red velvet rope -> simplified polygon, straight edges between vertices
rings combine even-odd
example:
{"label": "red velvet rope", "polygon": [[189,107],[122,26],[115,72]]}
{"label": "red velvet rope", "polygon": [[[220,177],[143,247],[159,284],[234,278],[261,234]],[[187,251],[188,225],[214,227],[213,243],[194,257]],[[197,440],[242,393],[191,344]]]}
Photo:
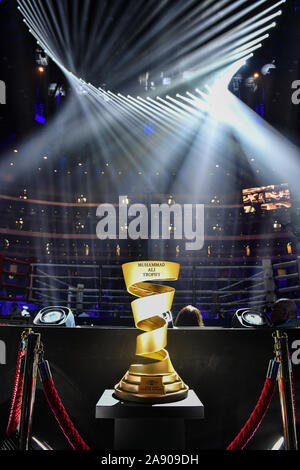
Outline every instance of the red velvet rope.
{"label": "red velvet rope", "polygon": [[83,440],[75,428],[66,411],[58,395],[54,385],[53,378],[46,379],[42,383],[44,392],[50,407],[59,425],[70,444],[74,450],[91,450]]}
{"label": "red velvet rope", "polygon": [[266,378],[266,380],[260,397],[253,411],[245,425],[237,436],[227,448],[227,450],[242,450],[254,435],[261,423],[268,409],[275,390],[276,384],[276,380]]}
{"label": "red velvet rope", "polygon": [[19,350],[18,353],[17,361],[15,378],[12,399],[10,411],[9,419],[6,431],[6,434],[9,436],[16,432],[19,424],[20,418],[22,398],[22,392],[24,376],[20,371],[21,360],[25,353],[23,350]]}

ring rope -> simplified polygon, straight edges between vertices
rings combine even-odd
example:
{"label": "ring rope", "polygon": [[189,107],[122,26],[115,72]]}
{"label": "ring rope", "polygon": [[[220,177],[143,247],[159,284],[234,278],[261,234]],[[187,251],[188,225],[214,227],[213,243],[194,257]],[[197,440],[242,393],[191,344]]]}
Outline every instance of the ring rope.
{"label": "ring rope", "polygon": [[[38,272],[43,275],[49,277],[49,278],[54,280],[59,283],[68,287],[73,287],[71,286],[67,283],[63,281],[62,281],[55,276],[50,274],[43,271],[39,268],[37,268],[37,272]],[[38,281],[41,282],[43,281]]]}

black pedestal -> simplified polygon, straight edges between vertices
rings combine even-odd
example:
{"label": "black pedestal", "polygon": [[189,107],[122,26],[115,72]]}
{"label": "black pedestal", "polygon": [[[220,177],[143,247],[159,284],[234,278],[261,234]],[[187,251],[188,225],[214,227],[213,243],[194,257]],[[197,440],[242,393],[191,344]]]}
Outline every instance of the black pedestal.
{"label": "black pedestal", "polygon": [[123,402],[117,399],[114,395],[114,390],[105,390],[96,406],[96,418],[103,419],[114,419],[114,450],[185,450],[185,419],[204,419],[204,407],[203,405],[193,390],[189,390],[188,395],[185,399],[174,403],[154,404],[145,404],[130,402]]}

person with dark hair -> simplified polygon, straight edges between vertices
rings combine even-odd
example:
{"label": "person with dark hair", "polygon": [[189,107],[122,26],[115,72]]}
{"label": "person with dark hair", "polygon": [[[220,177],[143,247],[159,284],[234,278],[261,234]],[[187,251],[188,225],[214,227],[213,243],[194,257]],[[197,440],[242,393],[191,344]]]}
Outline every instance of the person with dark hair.
{"label": "person with dark hair", "polygon": [[176,318],[175,323],[175,327],[179,326],[193,326],[204,327],[204,324],[202,316],[200,310],[195,307],[191,306],[193,305],[188,305],[180,310]]}
{"label": "person with dark hair", "polygon": [[14,301],[11,305],[11,309],[10,309],[9,313],[13,319],[18,318],[22,318],[21,311],[19,308],[17,303],[15,302]]}
{"label": "person with dark hair", "polygon": [[277,300],[274,304],[272,308],[271,316],[271,320],[274,326],[279,327],[283,327],[294,328],[299,326],[299,323],[297,319],[297,311],[296,304],[293,299],[283,298]]}

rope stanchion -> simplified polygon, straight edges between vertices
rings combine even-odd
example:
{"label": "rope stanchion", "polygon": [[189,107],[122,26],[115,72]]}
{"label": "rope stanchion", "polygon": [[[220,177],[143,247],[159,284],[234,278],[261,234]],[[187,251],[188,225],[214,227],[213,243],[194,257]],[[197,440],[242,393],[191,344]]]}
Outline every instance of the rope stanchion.
{"label": "rope stanchion", "polygon": [[[57,421],[65,436],[74,450],[90,450],[89,446],[86,444],[74,426],[59,397],[54,384],[48,362],[43,359],[43,345],[41,344],[36,351],[39,358],[38,367],[42,384],[43,390],[49,405]],[[1,450],[20,449],[19,445],[20,441],[21,416],[24,411],[22,402],[24,393],[23,389],[24,379],[24,366],[27,350],[27,339],[32,332],[31,329],[23,332],[21,336],[21,342],[18,350],[15,376],[13,388],[11,404],[9,418],[6,430],[7,438],[0,447]],[[47,445],[41,444],[35,439],[38,443],[34,446],[44,450],[53,450]],[[24,405],[27,410],[26,400],[25,400]]]}
{"label": "rope stanchion", "polygon": [[246,423],[240,432],[227,448],[226,450],[242,450],[247,444],[255,434],[268,410],[270,404],[277,384],[277,378],[279,363],[273,360],[270,363],[267,375],[264,386],[259,399],[254,409]]}
{"label": "rope stanchion", "polygon": [[285,450],[298,450],[298,444],[296,424],[296,414],[294,390],[292,371],[292,364],[291,357],[288,345],[288,336],[286,332],[281,330],[276,330],[272,335],[275,342],[275,353],[280,365],[278,384],[279,393],[281,408],[282,423],[283,427]]}
{"label": "rope stanchion", "polygon": [[41,379],[43,390],[49,405],[60,427],[71,446],[75,450],[90,450],[89,446],[86,444],[75,428],[72,422],[61,401],[57,392],[52,378],[50,369],[48,361],[41,360],[39,364],[40,377]]}

